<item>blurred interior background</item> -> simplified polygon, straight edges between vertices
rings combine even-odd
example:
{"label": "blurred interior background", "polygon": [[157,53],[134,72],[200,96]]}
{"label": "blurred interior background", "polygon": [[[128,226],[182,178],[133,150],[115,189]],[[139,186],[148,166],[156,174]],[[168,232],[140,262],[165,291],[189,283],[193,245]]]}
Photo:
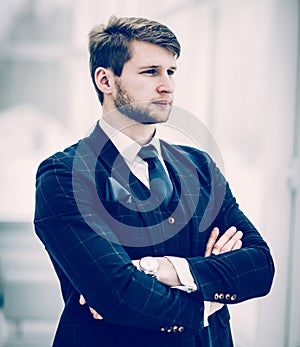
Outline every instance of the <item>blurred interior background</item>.
{"label": "blurred interior background", "polygon": [[35,174],[39,161],[83,137],[100,116],[101,110],[89,76],[87,41],[87,35],[92,26],[106,21],[111,14],[123,16],[143,16],[164,22],[176,33],[182,45],[182,55],[179,60],[176,87],[176,104],[200,119],[214,136],[222,153],[226,176],[242,208],[258,228],[269,243],[276,262],[276,277],[272,292],[265,298],[251,301],[231,307],[233,332],[237,347],[300,347],[300,278],[297,265],[300,261],[296,244],[300,244],[299,221],[300,212],[299,189],[300,174],[299,153],[300,84],[299,37],[299,0],[109,0],[0,0],[0,147],[1,159],[0,182],[0,347],[50,347],[62,304],[59,293],[59,286],[45,252],[34,234],[32,223],[33,218]]}

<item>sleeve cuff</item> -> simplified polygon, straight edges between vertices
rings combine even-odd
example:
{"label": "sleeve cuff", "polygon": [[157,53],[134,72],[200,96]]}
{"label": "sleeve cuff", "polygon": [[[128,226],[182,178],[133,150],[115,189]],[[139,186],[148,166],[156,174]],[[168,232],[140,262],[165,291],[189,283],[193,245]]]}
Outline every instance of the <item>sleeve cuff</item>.
{"label": "sleeve cuff", "polygon": [[179,279],[182,285],[173,287],[171,288],[174,288],[185,291],[189,293],[193,292],[197,290],[197,287],[193,277],[191,273],[188,261],[184,258],[182,258],[171,256],[165,256],[172,264],[174,267],[177,273]]}
{"label": "sleeve cuff", "polygon": [[[172,287],[189,293],[193,292],[197,290],[197,286],[191,273],[188,261],[184,258],[175,257],[173,256],[165,256],[173,265],[177,273],[179,279],[182,285],[178,286]],[[204,306],[203,321],[204,327],[209,326],[208,317],[218,310],[222,308],[223,304],[213,302],[204,301]]]}

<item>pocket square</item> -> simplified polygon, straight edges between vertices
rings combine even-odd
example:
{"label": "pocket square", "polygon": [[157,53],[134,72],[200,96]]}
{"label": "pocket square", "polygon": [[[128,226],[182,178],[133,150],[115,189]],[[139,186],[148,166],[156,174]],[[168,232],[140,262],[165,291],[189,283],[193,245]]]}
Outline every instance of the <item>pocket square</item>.
{"label": "pocket square", "polygon": [[108,195],[107,198],[112,201],[124,203],[131,203],[132,201],[132,197],[129,191],[124,188],[119,182],[112,177],[108,177],[108,187],[107,191]]}

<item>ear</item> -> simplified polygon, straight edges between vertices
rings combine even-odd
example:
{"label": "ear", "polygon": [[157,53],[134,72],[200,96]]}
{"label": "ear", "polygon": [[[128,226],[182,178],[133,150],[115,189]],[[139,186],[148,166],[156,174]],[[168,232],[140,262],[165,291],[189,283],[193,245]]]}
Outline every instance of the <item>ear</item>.
{"label": "ear", "polygon": [[99,67],[95,70],[94,79],[96,84],[99,90],[104,94],[111,94],[112,92],[112,88],[113,74],[111,70],[106,68],[100,67]]}

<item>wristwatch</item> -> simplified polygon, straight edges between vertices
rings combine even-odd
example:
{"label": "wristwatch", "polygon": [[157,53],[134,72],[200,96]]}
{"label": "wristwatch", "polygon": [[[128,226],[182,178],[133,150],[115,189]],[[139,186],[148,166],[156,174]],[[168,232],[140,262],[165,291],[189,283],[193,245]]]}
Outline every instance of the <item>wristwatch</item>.
{"label": "wristwatch", "polygon": [[152,277],[157,278],[157,275],[159,267],[159,262],[156,258],[149,256],[148,256],[140,259],[139,264],[140,270],[147,274],[150,274]]}

